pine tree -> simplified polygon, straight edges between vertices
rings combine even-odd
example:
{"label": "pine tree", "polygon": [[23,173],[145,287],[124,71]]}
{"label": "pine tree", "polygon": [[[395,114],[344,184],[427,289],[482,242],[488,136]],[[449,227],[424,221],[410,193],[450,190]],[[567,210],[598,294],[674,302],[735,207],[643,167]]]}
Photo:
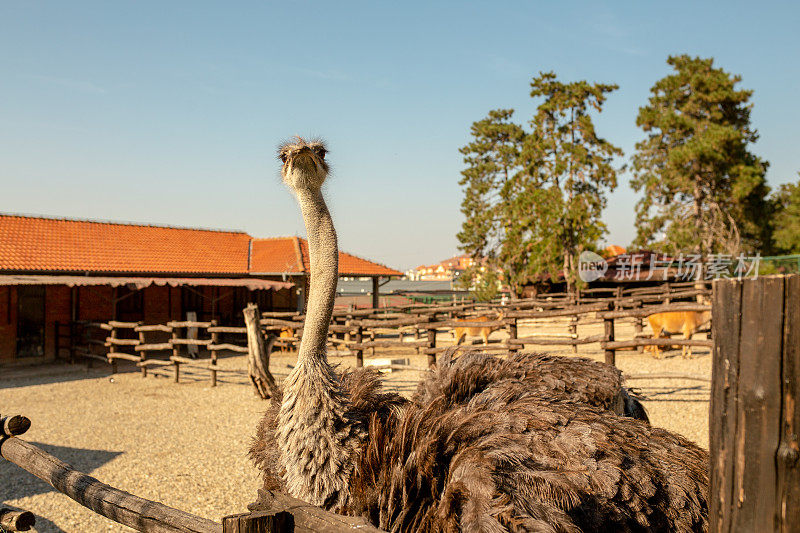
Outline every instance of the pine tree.
{"label": "pine tree", "polygon": [[534,211],[540,229],[539,238],[532,243],[531,253],[537,271],[557,272],[563,270],[569,291],[579,284],[577,259],[582,251],[594,248],[607,229],[600,216],[607,202],[606,193],[614,190],[617,184],[617,171],[613,163],[614,157],[622,156],[622,150],[598,136],[590,112],[600,113],[608,93],[617,89],[617,85],[591,84],[585,81],[565,83],[558,81],[554,72],[542,73],[531,81],[531,97],[544,99],[531,121],[532,131],[526,138],[521,155],[526,175],[531,177]]}
{"label": "pine tree", "polygon": [[666,62],[676,71],[660,80],[652,87],[648,105],[640,108],[636,123],[647,133],[647,138],[637,144],[633,160],[634,179],[630,182],[634,190],[644,192],[637,206],[637,236],[634,244],[673,253],[690,251],[705,256],[710,253],[732,253],[760,251],[769,247],[770,202],[766,199],[769,192],[764,176],[768,164],[750,152],[748,146],[759,138],[750,121],[752,91],[736,88],[741,78],[713,66],[713,59],[670,56]]}
{"label": "pine tree", "polygon": [[612,165],[612,157],[621,155],[621,150],[596,135],[590,112],[600,112],[607,93],[617,88],[613,85],[591,84],[586,82],[560,83],[554,73],[543,73],[532,81],[531,97],[544,98],[531,122],[532,130],[529,134],[520,126],[512,122],[513,109],[492,110],[486,118],[473,124],[471,130],[473,141],[461,149],[467,167],[462,173],[461,183],[465,194],[462,205],[465,220],[458,235],[462,250],[470,254],[486,267],[501,271],[505,282],[515,294],[520,294],[524,285],[532,280],[555,277],[563,270],[570,290],[577,284],[577,256],[585,249],[593,248],[606,229],[599,217],[606,202],[605,193],[616,186],[616,171]]}
{"label": "pine tree", "polygon": [[[508,263],[509,249],[514,244],[507,240],[506,231],[508,227],[508,200],[501,192],[519,171],[519,152],[525,133],[522,127],[512,122],[513,109],[499,109],[490,111],[487,117],[474,123],[471,128],[472,142],[460,149],[467,167],[462,172],[462,177],[459,183],[464,189],[461,211],[465,216],[461,231],[457,234],[461,249],[476,259],[476,263],[489,269],[502,269],[506,281],[517,295],[523,287],[519,280],[524,279],[524,265]],[[469,285],[477,272],[470,271],[465,273],[462,283]]]}

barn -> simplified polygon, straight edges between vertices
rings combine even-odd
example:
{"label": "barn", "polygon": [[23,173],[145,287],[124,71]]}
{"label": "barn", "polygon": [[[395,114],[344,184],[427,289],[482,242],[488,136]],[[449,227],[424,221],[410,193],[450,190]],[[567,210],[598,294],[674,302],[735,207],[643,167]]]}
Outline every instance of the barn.
{"label": "barn", "polygon": [[[244,232],[7,214],[0,214],[0,364],[29,363],[56,359],[73,324],[114,320],[155,324],[192,317],[198,320],[215,320],[222,325],[242,324],[241,311],[248,302],[256,302],[262,310],[293,311],[303,306],[309,268],[307,242],[299,237],[256,239]],[[342,252],[340,256],[340,276],[372,277],[376,288],[381,277],[400,276],[400,271]]]}

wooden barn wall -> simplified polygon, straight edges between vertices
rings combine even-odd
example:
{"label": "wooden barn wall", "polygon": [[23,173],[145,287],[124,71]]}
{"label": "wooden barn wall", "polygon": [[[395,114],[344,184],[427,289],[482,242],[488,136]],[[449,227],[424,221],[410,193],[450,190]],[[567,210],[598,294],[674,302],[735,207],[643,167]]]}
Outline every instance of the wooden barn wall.
{"label": "wooden barn wall", "polygon": [[54,359],[56,356],[56,322],[67,323],[71,320],[70,295],[70,288],[63,285],[52,285],[45,288],[45,347],[44,351],[46,359]]}
{"label": "wooden barn wall", "polygon": [[14,358],[16,349],[16,332],[17,322],[16,318],[17,298],[16,287],[0,286],[0,360],[9,360]]}
{"label": "wooden barn wall", "polygon": [[93,321],[107,321],[112,317],[113,309],[112,299],[114,295],[113,287],[105,286],[78,287],[78,320]]}
{"label": "wooden barn wall", "polygon": [[170,321],[172,317],[170,306],[170,287],[166,286],[150,286],[143,289],[144,318],[144,322],[148,324],[162,324]]}

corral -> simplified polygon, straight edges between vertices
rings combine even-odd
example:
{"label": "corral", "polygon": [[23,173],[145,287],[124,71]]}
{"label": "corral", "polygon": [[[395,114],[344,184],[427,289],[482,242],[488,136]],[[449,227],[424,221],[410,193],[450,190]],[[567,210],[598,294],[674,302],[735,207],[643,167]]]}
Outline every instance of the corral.
{"label": "corral", "polygon": [[[57,456],[123,490],[217,521],[223,516],[242,511],[253,498],[258,481],[244,454],[256,419],[265,404],[251,395],[243,358],[225,353],[218,358],[218,387],[211,387],[207,367],[199,371],[195,362],[181,358],[181,386],[174,386],[172,370],[157,365],[145,380],[135,362],[121,359],[117,374],[109,374],[108,368],[96,369],[42,367],[16,371],[1,382],[0,400],[6,412],[23,411],[35,421],[29,438]],[[710,352],[699,348],[692,359],[683,359],[674,351],[661,360],[634,350],[621,352],[615,361],[642,395],[654,425],[666,427],[708,447],[709,382],[712,359]],[[618,315],[622,310],[591,311],[600,315],[576,323],[569,314],[554,317],[536,305],[546,316],[502,325],[517,326],[517,339],[599,339],[590,343],[565,343],[549,350],[569,356],[572,352],[606,361],[609,351],[625,347],[607,336],[609,319],[619,322],[612,327],[617,338],[637,338],[637,313],[623,323]],[[113,524],[66,499],[7,463],[1,464],[3,477],[15,481],[4,486],[3,499],[10,505],[33,511],[39,518],[38,531],[105,530],[129,530]],[[450,343],[449,333],[442,332],[425,340],[434,346],[411,342],[406,346],[354,343],[355,352],[376,349],[376,356],[401,357],[409,360],[386,375],[386,384],[406,395],[413,390],[429,359],[426,350],[433,352]],[[746,288],[739,304],[730,290],[715,295],[715,305],[724,302],[729,312],[719,314],[726,320],[741,312],[738,320],[758,326],[758,319],[776,304],[783,310],[781,294],[791,302],[797,287],[796,278],[784,288],[769,279],[764,286],[772,299]],[[766,344],[790,356],[797,310],[787,306],[785,323],[778,319],[775,334],[786,335],[784,343]],[[270,368],[279,381],[294,363],[294,353],[273,353]],[[425,322],[428,332],[446,328],[449,317],[433,324]],[[515,347],[507,333],[494,333],[502,346]],[[734,475],[715,469],[718,488]],[[339,360],[344,365],[358,365],[359,359],[349,354]],[[779,476],[793,475],[791,465],[778,465]],[[721,347],[723,356],[731,357],[729,337]],[[265,328],[276,327],[275,318],[263,318]],[[372,326],[365,318],[352,316],[348,320]],[[759,298],[757,307],[742,307],[753,297]],[[748,486],[736,490],[753,490],[759,481],[750,479]],[[715,326],[715,334],[731,328],[723,324]],[[716,410],[726,417],[725,405],[718,402]],[[774,444],[771,439],[762,443],[764,452]],[[452,305],[438,310],[447,313],[456,311]],[[749,520],[759,519],[758,514],[742,515]],[[717,436],[717,446],[730,446],[719,440],[725,433]],[[562,307],[575,307],[575,302],[561,302]],[[742,391],[749,386],[743,372]],[[780,444],[791,449],[792,440]]]}
{"label": "corral", "polygon": [[[117,374],[111,374],[109,365],[91,367],[55,365],[17,370],[6,375],[0,386],[0,402],[8,412],[23,412],[33,420],[33,427],[26,437],[54,455],[118,488],[214,520],[244,510],[258,488],[256,473],[245,454],[257,420],[266,405],[252,394],[245,358],[238,352],[219,350],[217,361],[217,387],[212,387],[210,359],[192,360],[180,355],[176,365],[169,346],[160,359],[155,351],[147,360],[167,363],[137,367],[136,362],[119,357]],[[708,351],[701,348],[691,360],[680,359],[679,352],[670,352],[661,361],[634,350],[621,351],[616,363],[628,376],[658,375],[657,379],[636,379],[629,383],[640,390],[655,425],[672,429],[707,447],[708,439],[707,414],[711,362]],[[127,527],[116,525],[78,505],[8,463],[1,464],[3,477],[11,476],[16,483],[4,486],[2,498],[10,505],[29,510],[39,517],[38,531],[110,530],[127,531]],[[428,329],[419,334],[424,343],[414,343],[415,332],[407,327],[404,346],[361,346],[364,364],[400,358],[407,368],[395,368],[385,374],[386,385],[409,396],[428,364]],[[575,323],[569,316],[519,320],[517,333],[520,338],[535,337],[539,340],[604,337],[604,320],[591,316]],[[441,318],[437,318],[435,344],[436,351],[452,344],[448,315],[462,313],[474,304],[450,305],[426,308],[441,310]],[[279,382],[287,373],[296,356],[294,350],[286,353],[272,352],[269,368]],[[616,319],[616,338],[631,339],[637,334],[634,319]],[[605,353],[599,342],[577,345],[577,354],[603,361]],[[509,346],[507,330],[492,332],[490,347]],[[370,327],[378,337],[375,343],[397,343],[397,334]],[[524,347],[569,355],[573,353],[572,345]],[[335,360],[343,365],[356,366],[355,352],[341,350]],[[362,310],[340,310],[339,322],[375,312]],[[97,346],[100,354],[124,346],[124,351],[139,355],[130,345],[111,344],[107,347]],[[264,318],[264,328],[280,327],[284,318]],[[548,306],[575,307],[575,302],[549,300]],[[344,334],[331,331],[331,337],[340,349]],[[174,384],[176,366],[180,367],[180,386]],[[581,307],[603,304],[596,301],[580,303]],[[202,339],[221,332],[201,333],[197,336]],[[148,368],[147,379],[142,379],[141,368]],[[690,289],[677,287],[679,295]],[[110,329],[98,329],[110,337]]]}

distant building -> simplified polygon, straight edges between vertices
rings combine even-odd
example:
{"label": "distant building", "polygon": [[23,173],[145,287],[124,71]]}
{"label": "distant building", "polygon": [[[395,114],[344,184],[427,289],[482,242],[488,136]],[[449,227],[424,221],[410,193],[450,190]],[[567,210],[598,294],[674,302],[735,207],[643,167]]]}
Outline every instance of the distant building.
{"label": "distant building", "polygon": [[[185,319],[190,312],[201,321],[215,320],[222,325],[242,323],[241,312],[248,302],[257,302],[261,310],[295,310],[303,305],[303,296],[309,273],[308,243],[300,237],[256,239],[243,232],[92,221],[0,214],[0,363],[51,360],[58,355],[58,325],[87,321],[105,322],[113,320],[154,324]],[[399,271],[340,251],[339,268],[341,275],[373,278],[376,286],[379,279],[400,276]]]}
{"label": "distant building", "polygon": [[462,272],[474,264],[474,260],[470,256],[463,254],[445,260],[439,263],[432,265],[422,265],[406,273],[407,277],[413,280],[434,281],[445,281],[452,280],[459,276]]}

